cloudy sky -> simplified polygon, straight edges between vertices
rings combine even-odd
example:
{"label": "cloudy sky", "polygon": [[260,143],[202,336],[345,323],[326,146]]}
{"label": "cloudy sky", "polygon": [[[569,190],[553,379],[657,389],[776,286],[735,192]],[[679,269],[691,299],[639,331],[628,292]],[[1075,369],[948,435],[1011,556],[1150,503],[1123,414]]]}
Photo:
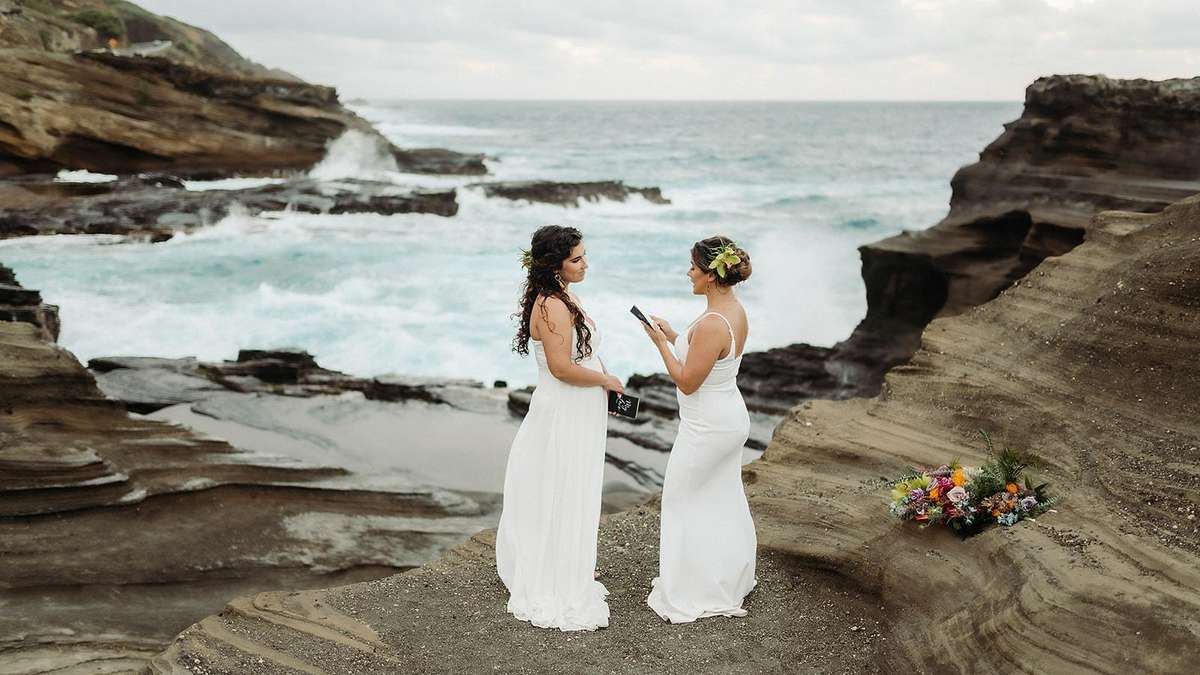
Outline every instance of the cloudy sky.
{"label": "cloudy sky", "polygon": [[337,86],[344,97],[507,99],[647,99],[1022,100],[1025,86],[1041,74],[1078,72],[1159,79],[1200,75],[1200,4],[1195,0],[530,0],[512,2],[480,0],[242,0],[236,3],[205,0],[137,0],[146,8],[213,31],[249,58],[290,71],[310,81]]}

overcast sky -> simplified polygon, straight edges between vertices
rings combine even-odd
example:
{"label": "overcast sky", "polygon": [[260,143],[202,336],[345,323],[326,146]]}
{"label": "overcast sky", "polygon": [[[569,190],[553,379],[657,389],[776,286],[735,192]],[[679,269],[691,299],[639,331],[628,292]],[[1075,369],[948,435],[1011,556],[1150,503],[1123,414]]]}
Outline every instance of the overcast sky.
{"label": "overcast sky", "polygon": [[136,0],[147,9],[211,30],[250,59],[287,70],[310,81],[337,86],[344,98],[615,99],[1022,100],[1025,86],[1041,74],[1076,72],[1155,78],[1200,76],[1200,0],[666,0],[418,0],[321,0]]}

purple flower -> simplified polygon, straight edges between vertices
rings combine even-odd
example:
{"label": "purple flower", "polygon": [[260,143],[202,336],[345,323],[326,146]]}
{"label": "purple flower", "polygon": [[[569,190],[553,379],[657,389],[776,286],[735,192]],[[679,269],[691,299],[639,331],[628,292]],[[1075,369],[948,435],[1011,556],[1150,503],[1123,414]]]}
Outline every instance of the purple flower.
{"label": "purple flower", "polygon": [[1027,511],[1035,508],[1038,504],[1036,497],[1031,495],[1025,497],[1020,500],[1020,505],[1022,509]]}

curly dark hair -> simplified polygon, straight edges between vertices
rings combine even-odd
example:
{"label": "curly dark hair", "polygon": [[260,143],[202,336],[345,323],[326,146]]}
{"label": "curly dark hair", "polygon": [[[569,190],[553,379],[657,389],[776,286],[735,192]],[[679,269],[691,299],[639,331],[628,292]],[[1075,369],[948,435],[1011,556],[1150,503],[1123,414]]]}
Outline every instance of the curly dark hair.
{"label": "curly dark hair", "polygon": [[[528,273],[522,292],[520,311],[511,315],[521,320],[513,343],[513,350],[522,355],[529,354],[528,344],[531,338],[530,331],[532,312],[539,296],[559,298],[571,313],[576,334],[576,351],[580,355],[574,359],[578,361],[591,355],[591,331],[584,318],[583,313],[558,282],[556,276],[571,252],[583,239],[582,233],[576,228],[547,224],[533,233],[530,246]],[[548,319],[548,313],[543,302],[541,309],[542,318]]]}
{"label": "curly dark hair", "polygon": [[716,280],[719,285],[728,286],[733,286],[749,278],[753,272],[749,255],[729,238],[722,235],[716,235],[696,242],[693,246],[691,253],[694,263],[703,271],[708,272],[710,264],[720,249],[729,244],[734,244],[736,255],[741,258],[741,262],[727,269],[725,277],[717,276]]}

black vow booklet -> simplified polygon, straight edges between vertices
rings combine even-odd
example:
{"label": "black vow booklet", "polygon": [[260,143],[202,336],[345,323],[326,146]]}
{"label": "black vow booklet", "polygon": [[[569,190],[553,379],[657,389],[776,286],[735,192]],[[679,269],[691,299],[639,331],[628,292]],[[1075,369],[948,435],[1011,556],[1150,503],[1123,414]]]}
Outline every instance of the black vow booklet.
{"label": "black vow booklet", "polygon": [[637,397],[620,394],[614,391],[608,391],[608,412],[631,419],[636,419],[640,403],[640,399]]}

